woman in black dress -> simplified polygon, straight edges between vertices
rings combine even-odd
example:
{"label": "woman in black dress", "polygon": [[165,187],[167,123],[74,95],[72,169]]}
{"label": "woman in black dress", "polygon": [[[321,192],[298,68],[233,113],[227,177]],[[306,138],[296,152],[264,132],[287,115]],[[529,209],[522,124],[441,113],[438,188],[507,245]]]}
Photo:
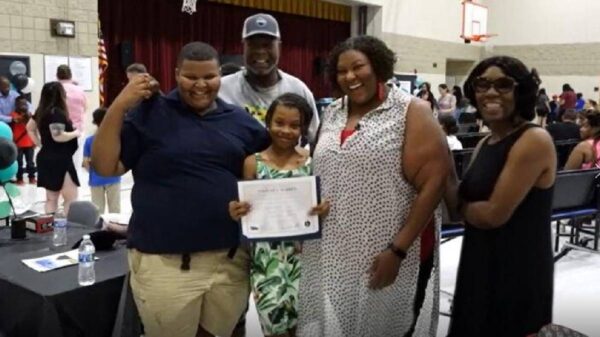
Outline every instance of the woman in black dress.
{"label": "woman in black dress", "polygon": [[514,58],[501,56],[487,59],[478,64],[466,80],[464,87],[466,95],[477,107],[479,113],[492,132],[478,144],[471,164],[459,188],[455,177],[448,187],[446,201],[452,207],[459,210],[465,220],[466,227],[456,285],[449,337],[491,336],[522,337],[535,333],[552,320],[553,272],[550,225],[552,194],[556,171],[556,156],[551,137],[544,129],[529,122],[535,115],[536,96],[540,81],[535,70],[529,71],[522,62]]}
{"label": "woman in black dress", "polygon": [[57,211],[59,195],[64,198],[64,213],[68,215],[68,209],[71,202],[77,199],[77,189],[79,181],[72,157],[78,147],[77,138],[81,134],[79,130],[75,130],[68,116],[65,98],[67,97],[61,82],[49,82],[43,86],[39,104],[34,116],[27,125],[28,132],[36,144],[41,147],[36,160],[38,171],[38,186],[46,189],[46,198],[45,211],[50,214]]}

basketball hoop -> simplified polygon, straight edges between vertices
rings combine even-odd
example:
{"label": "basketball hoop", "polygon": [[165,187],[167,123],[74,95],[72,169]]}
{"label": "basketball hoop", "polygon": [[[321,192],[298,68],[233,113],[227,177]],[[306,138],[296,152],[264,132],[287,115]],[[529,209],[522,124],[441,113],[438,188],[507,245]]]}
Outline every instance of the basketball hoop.
{"label": "basketball hoop", "polygon": [[486,42],[490,36],[495,36],[495,34],[488,34],[487,28],[488,24],[488,7],[470,0],[466,0],[462,2],[462,25],[460,37],[464,40],[465,43],[478,42]]}
{"label": "basketball hoop", "polygon": [[196,12],[196,1],[198,0],[183,0],[182,8],[181,11],[187,13],[191,15]]}
{"label": "basketball hoop", "polygon": [[483,42],[487,41],[488,37],[488,35],[474,35],[470,38],[468,38],[472,41],[479,42]]}
{"label": "basketball hoop", "polygon": [[497,34],[475,34],[469,37],[465,37],[465,40],[468,41],[481,42],[485,42],[491,37],[497,36]]}

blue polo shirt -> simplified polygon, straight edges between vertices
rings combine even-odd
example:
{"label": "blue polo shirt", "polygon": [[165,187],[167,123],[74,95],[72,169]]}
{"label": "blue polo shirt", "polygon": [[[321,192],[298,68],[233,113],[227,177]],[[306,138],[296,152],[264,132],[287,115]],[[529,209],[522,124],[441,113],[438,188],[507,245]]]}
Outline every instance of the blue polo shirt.
{"label": "blue polo shirt", "polygon": [[228,211],[228,202],[237,199],[237,182],[242,176],[243,162],[246,156],[264,150],[269,144],[269,137],[265,128],[241,108],[216,99],[216,109],[201,116],[182,103],[177,89],[165,96],[156,96],[142,103],[126,115],[121,135],[121,162],[132,171],[134,182],[131,197],[133,213],[129,224],[128,243],[130,247],[146,253],[172,253],[177,254],[230,248],[239,244],[239,225],[230,218]]}
{"label": "blue polo shirt", "polygon": [[[88,170],[89,172],[89,176],[88,183],[90,187],[106,186],[119,183],[121,182],[121,177],[119,176],[110,177],[106,177],[98,175],[96,171],[90,166]],[[91,158],[92,147],[95,135],[87,137],[84,143],[83,154],[85,158]]]}

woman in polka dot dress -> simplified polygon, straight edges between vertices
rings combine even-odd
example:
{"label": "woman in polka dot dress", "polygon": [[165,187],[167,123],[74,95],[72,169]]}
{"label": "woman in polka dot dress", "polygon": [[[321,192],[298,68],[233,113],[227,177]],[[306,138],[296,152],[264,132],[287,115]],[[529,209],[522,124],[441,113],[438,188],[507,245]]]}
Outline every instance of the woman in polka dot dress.
{"label": "woman in polka dot dress", "polygon": [[373,37],[360,36],[348,39],[333,49],[329,76],[336,87],[344,95],[325,110],[313,160],[315,174],[321,177],[323,197],[331,201],[332,209],[323,224],[322,239],[305,242],[301,260],[304,268],[300,283],[299,303],[300,307],[298,335],[305,337],[435,336],[437,328],[439,276],[438,261],[439,204],[450,165],[445,138],[427,102],[416,99],[396,88],[384,85],[393,75],[395,55],[383,42]]}

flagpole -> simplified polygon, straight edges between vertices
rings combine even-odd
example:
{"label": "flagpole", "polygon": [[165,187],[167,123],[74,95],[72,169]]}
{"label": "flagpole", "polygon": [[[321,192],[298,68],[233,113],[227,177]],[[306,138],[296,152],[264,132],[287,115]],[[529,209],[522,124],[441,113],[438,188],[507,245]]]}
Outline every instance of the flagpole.
{"label": "flagpole", "polygon": [[105,107],[106,98],[105,83],[106,81],[107,69],[109,65],[105,46],[102,32],[100,19],[98,19],[98,53],[99,75],[98,81],[99,85],[99,102],[101,107]]}

